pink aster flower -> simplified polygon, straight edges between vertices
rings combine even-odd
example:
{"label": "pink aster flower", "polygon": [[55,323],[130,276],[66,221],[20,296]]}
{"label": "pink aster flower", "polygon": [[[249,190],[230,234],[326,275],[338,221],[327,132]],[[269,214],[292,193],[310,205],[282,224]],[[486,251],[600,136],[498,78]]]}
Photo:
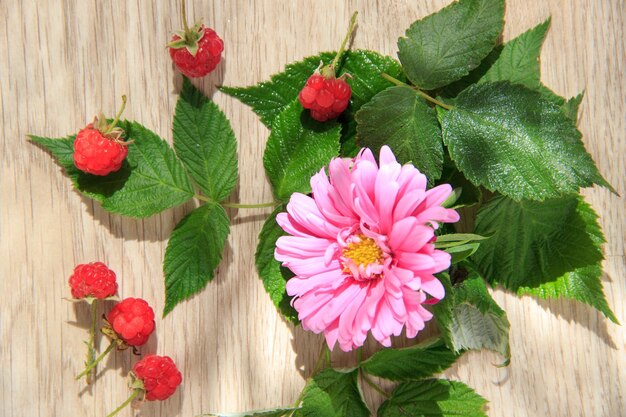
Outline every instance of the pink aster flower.
{"label": "pink aster flower", "polygon": [[456,211],[440,206],[453,191],[448,183],[426,190],[427,178],[411,165],[400,166],[389,147],[385,146],[380,151],[380,168],[369,149],[363,149],[354,160],[334,158],[330,163],[327,176],[324,169],[311,178],[312,197],[298,193],[292,194],[286,213],[279,213],[276,221],[289,236],[280,237],[276,243],[275,258],[297,275],[286,283],[286,287],[304,329],[325,335],[328,346],[332,349],[337,341],[344,352],[362,346],[369,331],[382,345],[391,346],[390,336],[399,336],[405,326],[408,338],[414,338],[433,315],[422,306],[425,302],[435,302],[444,297],[444,286],[433,275],[450,267],[450,254],[434,248],[434,231],[440,222],[455,222],[460,219]]}

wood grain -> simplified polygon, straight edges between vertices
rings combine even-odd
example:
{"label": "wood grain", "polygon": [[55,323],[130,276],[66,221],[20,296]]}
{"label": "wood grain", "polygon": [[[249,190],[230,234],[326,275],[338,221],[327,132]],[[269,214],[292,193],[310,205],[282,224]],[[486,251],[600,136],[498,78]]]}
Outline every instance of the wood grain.
{"label": "wood grain", "polygon": [[[0,379],[0,415],[5,417],[60,416],[64,415],[103,416],[128,396],[124,376],[136,359],[128,352],[112,355],[92,389],[72,379],[82,365],[89,315],[86,307],[61,300],[68,294],[66,280],[76,263],[104,260],[118,273],[121,296],[143,296],[161,310],[164,302],[161,265],[167,238],[174,226],[192,207],[191,203],[141,221],[106,214],[99,205],[80,196],[45,151],[25,141],[26,133],[58,138],[76,131],[101,110],[112,114],[124,92],[130,97],[125,117],[137,120],[171,141],[171,118],[182,79],[173,69],[164,47],[172,30],[181,26],[175,1],[39,1],[1,0],[0,5],[0,90],[2,130],[0,165]],[[216,279],[203,292],[157,323],[157,334],[143,351],[172,355],[184,373],[184,387],[167,402],[145,404],[143,416],[192,416],[211,411],[236,411],[290,404],[296,399],[317,355],[322,338],[291,327],[278,317],[255,272],[251,256],[266,210],[232,211],[233,229]],[[498,290],[494,295],[511,319],[512,366],[502,369],[490,365],[500,359],[489,353],[468,354],[446,376],[464,381],[490,400],[490,416],[618,417],[626,410],[626,356],[624,328],[609,323],[597,312],[579,303],[518,298]],[[222,107],[232,122],[239,141],[241,177],[234,201],[255,202],[272,198],[260,159],[268,133],[250,109],[214,90],[216,85],[249,85],[265,79],[291,61],[337,47],[352,10],[359,10],[359,25],[354,46],[396,55],[395,40],[413,20],[441,8],[448,0],[257,1],[196,1],[189,5],[190,13],[214,27],[225,39],[225,60],[216,73],[197,84]],[[510,38],[552,16],[552,25],[542,53],[543,80],[558,93],[569,97],[585,89],[580,126],[586,145],[602,172],[622,196],[626,194],[624,154],[626,126],[625,6],[622,0],[552,0],[540,2],[508,0],[504,39]],[[599,214],[607,239],[604,284],[609,303],[622,323],[625,319],[624,199],[600,188],[584,192]],[[365,397],[372,406],[381,401],[368,390]],[[334,361],[350,363],[351,356],[336,354]]]}

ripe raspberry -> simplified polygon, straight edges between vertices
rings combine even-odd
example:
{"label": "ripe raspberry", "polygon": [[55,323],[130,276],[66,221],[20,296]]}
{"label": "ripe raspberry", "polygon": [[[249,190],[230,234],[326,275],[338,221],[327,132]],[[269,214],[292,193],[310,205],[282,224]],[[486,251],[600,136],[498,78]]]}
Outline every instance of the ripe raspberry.
{"label": "ripe raspberry", "polygon": [[103,299],[114,296],[118,287],[115,273],[111,270],[102,262],[94,262],[96,263],[83,264],[77,265],[69,279],[69,283],[73,297],[79,299],[87,297],[92,297],[98,299]]}
{"label": "ripe raspberry", "polygon": [[217,66],[221,59],[221,54],[224,48],[224,43],[213,29],[207,28],[203,25],[199,25],[173,36],[169,46],[169,52],[172,59],[178,70],[186,76],[192,78],[203,77],[213,70]]}
{"label": "ripe raspberry", "polygon": [[130,346],[139,346],[145,344],[155,327],[154,312],[145,300],[137,298],[126,298],[112,308],[107,317],[107,321],[117,337]]}
{"label": "ripe raspberry", "polygon": [[80,170],[87,173],[100,176],[105,176],[120,169],[124,160],[128,153],[127,143],[119,139],[124,132],[121,128],[115,127],[125,106],[126,96],[122,97],[123,102],[122,107],[112,124],[108,125],[106,119],[103,115],[96,116],[93,123],[88,124],[85,128],[79,131],[76,137],[73,145],[74,149],[73,158],[75,166]]}
{"label": "ripe raspberry", "polygon": [[351,89],[347,82],[342,78],[335,78],[333,70],[331,75],[327,77],[317,72],[310,76],[300,93],[298,98],[303,107],[311,110],[311,117],[316,120],[322,122],[338,117],[347,108],[351,95]]}
{"label": "ripe raspberry", "polygon": [[135,377],[143,383],[143,388],[145,391],[145,399],[150,401],[159,400],[164,400],[172,396],[182,381],[182,376],[172,359],[167,356],[161,356],[150,354],[143,358],[134,365],[132,371]]}

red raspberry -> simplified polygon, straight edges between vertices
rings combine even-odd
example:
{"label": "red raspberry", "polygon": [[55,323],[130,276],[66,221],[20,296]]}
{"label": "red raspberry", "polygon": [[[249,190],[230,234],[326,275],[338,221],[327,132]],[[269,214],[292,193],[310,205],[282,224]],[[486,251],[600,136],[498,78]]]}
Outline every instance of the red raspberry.
{"label": "red raspberry", "polygon": [[182,376],[172,359],[167,356],[160,356],[151,354],[144,357],[133,366],[133,372],[135,377],[143,382],[143,387],[145,391],[145,399],[150,401],[159,400],[164,400],[172,396],[182,381]]}
{"label": "red raspberry", "polygon": [[112,308],[107,317],[107,320],[115,333],[122,340],[128,345],[133,346],[139,346],[145,344],[155,327],[154,312],[145,300],[137,298],[126,298]]}
{"label": "red raspberry", "polygon": [[203,77],[213,70],[217,66],[221,59],[221,54],[224,48],[224,43],[213,29],[207,28],[201,24],[198,29],[190,29],[197,32],[187,34],[184,32],[173,36],[170,45],[169,52],[172,59],[178,70],[186,76],[192,78]]}
{"label": "red raspberry", "polygon": [[111,270],[103,263],[99,262],[84,264],[77,265],[69,279],[69,284],[71,288],[72,297],[79,299],[87,297],[91,297],[99,299],[115,296],[118,287],[115,273]]}
{"label": "red raspberry", "polygon": [[322,122],[338,117],[347,107],[351,96],[351,89],[347,82],[341,78],[329,77],[327,78],[316,72],[307,80],[306,84],[299,94],[299,100],[303,107],[311,110],[311,115],[313,119]]}

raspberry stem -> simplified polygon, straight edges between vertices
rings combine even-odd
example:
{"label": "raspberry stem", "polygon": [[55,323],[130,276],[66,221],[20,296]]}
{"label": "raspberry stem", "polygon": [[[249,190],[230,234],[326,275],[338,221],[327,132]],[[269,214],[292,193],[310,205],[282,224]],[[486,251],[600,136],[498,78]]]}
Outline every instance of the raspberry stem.
{"label": "raspberry stem", "polygon": [[442,102],[432,97],[418,88],[407,84],[395,78],[390,75],[385,73],[381,73],[381,76],[388,81],[389,81],[396,85],[410,88],[414,90],[419,95],[428,101],[443,108],[450,111],[453,107]]}
{"label": "raspberry stem", "polygon": [[334,71],[336,71],[340,60],[345,50],[347,44],[353,33],[356,23],[356,19],[359,12],[354,12],[352,16],[350,21],[348,30],[346,35],[339,50],[333,60],[330,66]]}
{"label": "raspberry stem", "polygon": [[[220,203],[223,207],[230,208],[234,208],[249,209],[258,208],[275,207],[278,203],[274,201],[272,202],[262,203],[248,204],[236,203],[232,203],[224,202]],[[216,202],[211,199],[199,194],[195,194],[194,197],[199,200],[212,203]]]}
{"label": "raspberry stem", "polygon": [[[97,299],[95,299],[90,303],[91,313],[91,324],[89,332],[89,339],[87,345],[87,359],[86,366],[88,366],[94,362],[95,358],[95,332],[97,317]],[[89,385],[91,382],[92,371],[86,374],[86,383]],[[95,375],[95,366],[93,372]]]}
{"label": "raspberry stem", "polygon": [[104,133],[104,135],[107,135],[111,133],[114,129],[119,121],[119,119],[125,108],[127,99],[126,95],[122,95],[122,105],[120,109],[116,115],[115,118],[111,124]]}
{"label": "raspberry stem", "polygon": [[183,27],[186,35],[187,34],[190,32],[190,29],[187,22],[186,15],[186,11],[185,0],[181,0],[181,10]]}
{"label": "raspberry stem", "polygon": [[108,355],[115,346],[115,341],[112,341],[105,351],[100,354],[93,362],[86,366],[86,368],[78,375],[74,378],[77,380],[86,375],[93,370],[102,359]]}
{"label": "raspberry stem", "polygon": [[111,417],[115,415],[128,405],[141,393],[142,389],[134,389],[132,394],[131,394],[127,400],[126,400],[111,413],[107,415],[107,417]]}

